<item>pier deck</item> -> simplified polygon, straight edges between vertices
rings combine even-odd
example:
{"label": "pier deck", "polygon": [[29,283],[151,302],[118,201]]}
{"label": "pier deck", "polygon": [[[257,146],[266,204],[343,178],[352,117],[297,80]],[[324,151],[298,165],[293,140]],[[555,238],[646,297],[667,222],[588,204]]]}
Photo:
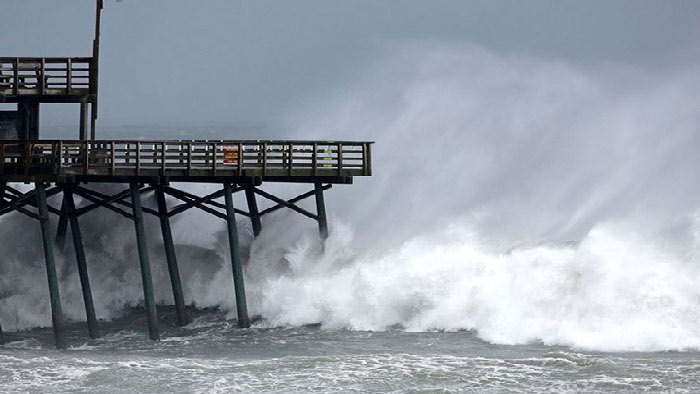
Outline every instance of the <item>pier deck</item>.
{"label": "pier deck", "polygon": [[299,182],[352,183],[352,176],[371,176],[371,142],[335,141],[210,141],[102,141],[96,140],[84,141],[66,140],[16,141],[0,141],[0,182],[63,182],[67,181],[90,182],[151,182],[155,177],[176,182],[219,182],[226,180],[234,183],[243,179],[257,178],[261,182]]}
{"label": "pier deck", "polygon": [[0,102],[15,103],[30,100],[41,102],[69,103],[94,102],[97,95],[96,70],[97,66],[93,57],[69,57],[65,58],[51,57],[24,57],[20,58],[0,57]]}

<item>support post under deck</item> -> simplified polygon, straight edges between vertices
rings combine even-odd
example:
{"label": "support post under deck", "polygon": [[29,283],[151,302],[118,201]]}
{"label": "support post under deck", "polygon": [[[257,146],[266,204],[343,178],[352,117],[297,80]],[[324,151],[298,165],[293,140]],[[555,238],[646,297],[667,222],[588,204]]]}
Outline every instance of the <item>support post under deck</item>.
{"label": "support post under deck", "polygon": [[132,202],[133,219],[134,219],[142,280],[142,284],[144,293],[144,299],[148,320],[149,338],[152,340],[159,340],[159,331],[156,306],[150,266],[149,254],[147,248],[140,193],[140,189],[138,185],[132,182],[130,185],[130,191]]}
{"label": "support post under deck", "polygon": [[90,135],[90,139],[92,140],[96,140],[96,125],[97,115],[96,104],[93,102],[91,105],[91,110]]}
{"label": "support post under deck", "polygon": [[315,194],[317,213],[317,218],[319,229],[320,237],[324,242],[329,236],[327,219],[325,207],[324,195],[324,191],[321,183],[316,181],[315,186]]}
{"label": "support post under deck", "polygon": [[68,216],[66,213],[65,198],[64,194],[64,199],[61,206],[60,214],[57,228],[56,233],[56,239],[55,237],[56,246],[59,250],[63,250],[65,245],[65,240],[67,232],[68,222]]}
{"label": "support post under deck", "polygon": [[75,206],[73,195],[73,184],[66,184],[63,191],[65,210],[65,215],[69,218],[73,242],[81,285],[85,309],[89,335],[90,339],[95,339],[99,337],[97,322],[91,290],[81,232]]}
{"label": "support post under deck", "polygon": [[227,217],[227,225],[233,275],[238,321],[239,328],[249,328],[250,326],[247,309],[243,276],[239,241],[235,218],[234,204],[233,199],[233,188],[231,183],[225,181],[224,186],[224,192]]}
{"label": "support post under deck", "polygon": [[80,102],[80,137],[79,139],[84,141],[88,139],[88,102]]}
{"label": "support post under deck", "polygon": [[[5,198],[5,194],[6,184],[5,182],[1,182],[0,185],[0,207],[4,206]],[[2,326],[0,321],[0,334],[2,334]]]}
{"label": "support post under deck", "polygon": [[156,196],[161,227],[165,250],[166,257],[176,310],[177,316],[177,325],[184,326],[189,323],[186,311],[181,281],[172,235],[163,186],[156,186]]}
{"label": "support post under deck", "polygon": [[50,233],[50,224],[45,187],[42,183],[36,183],[35,185],[38,210],[42,236],[47,275],[50,298],[51,303],[52,319],[56,347],[59,349],[66,349],[66,342],[63,318],[57,277],[53,251],[53,245]]}
{"label": "support post under deck", "polygon": [[254,235],[256,238],[261,232],[262,227],[261,224],[261,219],[259,213],[256,197],[252,186],[248,186],[250,187],[246,187],[245,192],[247,202]]}

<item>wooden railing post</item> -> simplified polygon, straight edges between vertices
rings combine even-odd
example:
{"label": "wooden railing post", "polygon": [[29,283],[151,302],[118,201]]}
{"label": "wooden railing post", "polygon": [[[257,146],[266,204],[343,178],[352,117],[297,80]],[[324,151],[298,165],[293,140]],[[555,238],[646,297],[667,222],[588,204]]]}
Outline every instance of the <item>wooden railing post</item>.
{"label": "wooden railing post", "polygon": [[69,95],[71,94],[72,82],[72,59],[68,58],[66,63],[67,69],[66,68],[67,76],[67,85],[66,90],[67,88],[67,94]]}
{"label": "wooden railing post", "polygon": [[84,160],[83,167],[84,171],[84,175],[88,175],[89,165],[89,145],[88,141],[84,141],[82,145],[83,145],[83,150],[84,150],[83,154]]}
{"label": "wooden railing post", "polygon": [[40,85],[40,94],[43,95],[45,94],[46,84],[46,59],[42,57],[41,61],[41,65],[40,80],[41,78]]}
{"label": "wooden railing post", "polygon": [[14,60],[13,67],[14,88],[13,91],[15,96],[19,94],[19,58],[15,58]]}
{"label": "wooden railing post", "polygon": [[165,175],[166,165],[166,144],[164,141],[161,146],[161,170],[162,174],[160,175]]}
{"label": "wooden railing post", "polygon": [[190,142],[188,142],[187,147],[188,147],[187,154],[187,175],[189,176],[191,172],[192,164],[192,143]]}
{"label": "wooden railing post", "polygon": [[371,142],[370,144],[369,142],[364,144],[366,148],[365,159],[365,166],[364,171],[366,176],[371,176],[372,174],[371,159]]}
{"label": "wooden railing post", "polygon": [[312,163],[312,170],[313,176],[316,176],[317,168],[317,161],[318,151],[317,153],[318,148],[318,144],[316,143],[313,144]]}
{"label": "wooden railing post", "polygon": [[140,175],[141,161],[141,143],[140,141],[136,143],[136,175]]}
{"label": "wooden railing post", "polygon": [[263,143],[262,146],[263,153],[262,160],[262,172],[263,176],[265,175],[267,167],[267,143]]}
{"label": "wooden railing post", "polygon": [[217,166],[217,143],[215,142],[213,143],[212,144],[212,175],[216,176]]}
{"label": "wooden railing post", "polygon": [[244,152],[244,148],[242,143],[238,143],[238,176],[242,176],[244,161],[245,157]]}
{"label": "wooden railing post", "polygon": [[337,158],[338,176],[342,176],[343,162],[343,154],[342,150],[343,148],[343,144],[338,142],[337,147],[338,151],[337,152]]}
{"label": "wooden railing post", "polygon": [[111,163],[110,174],[113,175],[114,175],[116,166],[115,147],[115,142],[113,141],[110,142],[111,147],[110,151],[111,157]]}

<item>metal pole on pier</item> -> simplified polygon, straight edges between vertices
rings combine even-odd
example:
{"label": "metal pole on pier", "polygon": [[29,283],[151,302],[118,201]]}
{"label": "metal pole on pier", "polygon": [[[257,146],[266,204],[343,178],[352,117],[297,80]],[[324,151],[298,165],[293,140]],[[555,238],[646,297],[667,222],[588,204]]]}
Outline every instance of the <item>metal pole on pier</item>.
{"label": "metal pole on pier", "polygon": [[233,188],[231,183],[225,181],[224,186],[224,191],[227,219],[227,225],[233,275],[238,321],[239,328],[249,328],[250,324],[248,316],[241,260],[240,246],[236,224],[233,197]]}
{"label": "metal pole on pier", "polygon": [[186,311],[181,281],[172,235],[165,197],[162,185],[156,186],[156,196],[159,216],[168,268],[177,315],[177,325],[184,326],[189,323]]}
{"label": "metal pole on pier", "polygon": [[138,252],[139,256],[145,305],[148,319],[149,338],[152,340],[159,340],[159,331],[155,301],[154,291],[152,281],[149,256],[147,248],[146,239],[140,194],[140,187],[133,181],[130,185],[130,191],[132,203],[133,218],[135,225]]}
{"label": "metal pole on pier", "polygon": [[41,229],[48,282],[51,305],[53,327],[56,347],[60,349],[66,349],[66,342],[61,304],[59,290],[53,251],[53,244],[50,232],[50,224],[45,187],[42,183],[36,182],[35,187],[39,218]]}
{"label": "metal pole on pier", "polygon": [[66,184],[63,190],[65,213],[69,219],[78,269],[81,285],[87,321],[89,336],[92,339],[98,338],[99,334],[89,279],[85,254],[83,245],[82,236],[76,211],[73,195],[73,184]]}

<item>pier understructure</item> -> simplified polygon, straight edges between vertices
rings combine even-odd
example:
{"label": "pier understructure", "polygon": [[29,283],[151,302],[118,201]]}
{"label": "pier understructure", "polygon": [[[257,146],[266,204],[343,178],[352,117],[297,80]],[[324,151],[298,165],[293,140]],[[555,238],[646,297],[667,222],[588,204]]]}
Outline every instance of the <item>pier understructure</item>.
{"label": "pier understructure", "polygon": [[[352,184],[354,176],[371,176],[371,142],[342,141],[163,141],[44,140],[0,140],[0,216],[18,212],[36,220],[40,223],[56,347],[64,349],[67,345],[53,249],[63,247],[70,226],[85,309],[89,336],[96,339],[99,335],[79,218],[99,208],[105,209],[133,221],[150,339],[158,340],[160,336],[143,215],[149,214],[159,218],[178,323],[185,326],[188,322],[177,259],[171,231],[170,218],[190,209],[197,209],[222,219],[227,225],[233,281],[239,327],[250,327],[246,301],[236,217],[242,217],[251,221],[253,231],[256,236],[262,231],[261,217],[283,208],[290,209],[317,222],[321,240],[329,236],[323,192],[338,184]],[[309,191],[290,199],[281,198],[264,190],[262,186],[272,182],[304,183],[309,185]],[[177,187],[184,183],[206,183],[219,185],[216,191],[200,197]],[[93,186],[105,183],[123,185],[123,191],[105,195]],[[142,206],[142,195],[155,193],[157,209]],[[234,193],[244,193],[247,206],[245,210],[234,206]],[[308,198],[315,198],[315,213],[303,208],[297,203]],[[271,200],[270,208],[259,210],[258,199]],[[33,184],[31,189],[17,187],[16,183]],[[51,218],[58,218],[55,233]]]}

